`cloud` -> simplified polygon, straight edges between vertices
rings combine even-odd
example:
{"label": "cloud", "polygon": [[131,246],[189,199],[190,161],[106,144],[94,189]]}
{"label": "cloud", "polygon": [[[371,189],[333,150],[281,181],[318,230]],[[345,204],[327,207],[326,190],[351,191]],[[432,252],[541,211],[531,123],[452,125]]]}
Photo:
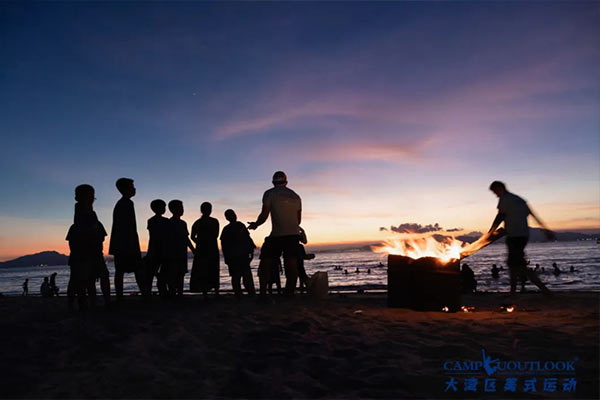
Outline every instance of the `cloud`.
{"label": "cloud", "polygon": [[[403,223],[395,227],[392,225],[389,230],[396,233],[405,234],[405,233],[412,234],[416,233],[420,234],[425,233],[442,231],[443,229],[438,223],[432,224],[434,225],[429,224],[424,226],[420,224],[416,223]],[[380,227],[380,232],[382,229]]]}
{"label": "cloud", "polygon": [[449,228],[451,229],[447,229],[446,232],[458,232],[463,230],[463,228]]}

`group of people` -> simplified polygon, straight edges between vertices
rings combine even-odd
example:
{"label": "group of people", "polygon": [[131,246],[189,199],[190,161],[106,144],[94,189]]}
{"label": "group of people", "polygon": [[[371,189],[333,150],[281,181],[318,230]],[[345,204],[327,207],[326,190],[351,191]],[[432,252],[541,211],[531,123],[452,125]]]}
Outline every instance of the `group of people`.
{"label": "group of people", "polygon": [[[191,235],[183,218],[184,208],[181,200],[172,200],[168,203],[159,199],[152,201],[150,206],[154,214],[148,221],[149,241],[146,256],[142,258],[137,228],[133,198],[136,193],[133,179],[121,178],[116,181],[116,187],[122,196],[114,207],[109,252],[114,258],[115,273],[114,284],[117,302],[122,299],[124,273],[133,273],[141,293],[146,297],[151,295],[155,277],[159,294],[167,299],[183,295],[185,275],[188,271],[188,249],[194,254],[189,291],[207,294],[211,289],[218,295],[220,257],[218,245],[220,227],[217,219],[211,217],[212,205],[206,202],[201,205],[202,216],[192,225]],[[271,217],[272,231],[261,247],[259,269],[260,295],[272,292],[272,284],[279,282],[280,258],[283,254],[286,279],[284,293],[290,295],[294,293],[299,277],[302,288],[307,286],[308,278],[304,268],[304,260],[314,258],[314,254],[306,254],[303,244],[307,243],[306,235],[300,226],[302,209],[300,196],[287,187],[287,176],[280,170],[273,175],[273,187],[264,193],[262,209],[255,222],[249,222],[248,227],[238,221],[235,211],[231,209],[225,210],[225,217],[228,222],[220,234],[222,253],[230,274],[234,293],[238,296],[242,296],[242,282],[247,293],[253,296],[256,292],[250,266],[256,247],[248,231],[255,229]],[[81,311],[94,306],[96,299],[96,282],[100,281],[105,306],[110,307],[110,285],[109,274],[103,255],[103,243],[107,233],[94,210],[95,190],[91,185],[83,184],[76,187],[74,220],[66,237],[70,248],[69,265],[71,270],[67,293],[69,307],[73,309],[76,298]],[[171,214],[170,218],[163,217],[168,207]]]}
{"label": "group of people", "polygon": [[[60,290],[56,284],[56,279],[57,273],[55,272],[49,276],[43,277],[43,281],[40,287],[40,295],[43,297],[49,297],[58,296]],[[29,278],[26,278],[22,285],[22,296],[28,296],[29,290]]]}

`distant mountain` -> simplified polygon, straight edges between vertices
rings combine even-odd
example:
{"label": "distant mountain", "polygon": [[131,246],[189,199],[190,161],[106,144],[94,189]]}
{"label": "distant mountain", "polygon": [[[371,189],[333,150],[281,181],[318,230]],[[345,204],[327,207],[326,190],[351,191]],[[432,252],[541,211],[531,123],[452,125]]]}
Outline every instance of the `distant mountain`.
{"label": "distant mountain", "polygon": [[[598,233],[593,234],[574,232],[555,232],[556,240],[562,242],[567,241],[571,241],[594,240],[600,237]],[[529,233],[529,242],[547,242],[547,240],[543,229],[537,228],[530,228]],[[464,242],[471,243],[478,239],[483,234],[480,232],[472,232],[465,235],[455,237]],[[504,243],[506,239],[502,238],[495,243]]]}
{"label": "distant mountain", "polygon": [[67,265],[68,260],[68,256],[54,251],[46,251],[38,253],[24,256],[11,260],[3,262],[0,262],[0,268],[8,268],[25,267],[42,265],[46,266]]}

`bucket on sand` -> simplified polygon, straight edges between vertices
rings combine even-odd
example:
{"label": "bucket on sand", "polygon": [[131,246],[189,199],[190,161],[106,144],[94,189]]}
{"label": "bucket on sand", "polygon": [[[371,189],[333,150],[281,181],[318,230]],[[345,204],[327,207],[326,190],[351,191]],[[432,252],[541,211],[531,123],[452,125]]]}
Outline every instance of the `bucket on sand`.
{"label": "bucket on sand", "polygon": [[328,276],[327,272],[318,271],[311,276],[308,283],[307,290],[310,296],[315,299],[325,299],[328,295]]}
{"label": "bucket on sand", "polygon": [[446,306],[448,311],[455,312],[459,310],[461,305],[461,289],[460,260],[455,260],[445,263],[435,257],[426,257],[415,259],[398,255],[388,255],[388,306],[408,308],[421,311],[442,311]]}

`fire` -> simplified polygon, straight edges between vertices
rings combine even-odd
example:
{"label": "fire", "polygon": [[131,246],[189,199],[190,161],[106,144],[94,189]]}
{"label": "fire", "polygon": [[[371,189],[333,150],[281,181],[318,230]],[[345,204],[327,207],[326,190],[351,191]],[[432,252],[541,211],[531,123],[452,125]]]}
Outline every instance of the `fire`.
{"label": "fire", "polygon": [[414,238],[397,238],[385,240],[381,246],[373,246],[372,250],[377,253],[382,253],[406,256],[415,259],[423,257],[435,257],[440,259],[446,263],[454,259],[460,259],[464,243],[452,237],[444,237],[441,241],[432,236],[428,237]]}

